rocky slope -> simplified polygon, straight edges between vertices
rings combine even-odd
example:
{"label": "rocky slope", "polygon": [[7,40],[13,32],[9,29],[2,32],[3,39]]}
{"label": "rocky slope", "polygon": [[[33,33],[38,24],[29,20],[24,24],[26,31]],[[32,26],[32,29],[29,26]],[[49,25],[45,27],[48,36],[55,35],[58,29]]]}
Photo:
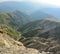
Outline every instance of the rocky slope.
{"label": "rocky slope", "polygon": [[35,49],[30,48],[26,48],[21,42],[16,41],[9,36],[9,35],[4,32],[0,31],[0,54],[39,54],[39,51]]}
{"label": "rocky slope", "polygon": [[60,50],[60,41],[59,43],[60,39],[60,22],[58,21],[54,18],[48,19],[50,18],[45,18],[47,19],[44,19],[37,21],[32,22],[25,25],[23,25],[25,26],[21,28],[24,28],[19,31],[22,31],[22,39],[21,37],[19,41],[23,42],[23,44],[27,47],[38,49],[40,52],[46,51],[44,52],[50,52],[52,54],[59,54]]}

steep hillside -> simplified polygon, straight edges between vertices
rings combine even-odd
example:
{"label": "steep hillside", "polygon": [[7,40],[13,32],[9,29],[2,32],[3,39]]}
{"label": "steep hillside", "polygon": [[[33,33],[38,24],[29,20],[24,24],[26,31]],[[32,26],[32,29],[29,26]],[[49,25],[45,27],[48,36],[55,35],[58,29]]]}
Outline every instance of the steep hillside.
{"label": "steep hillside", "polygon": [[11,35],[9,35],[3,31],[2,32],[0,28],[0,54],[38,54],[40,52],[38,50],[30,48],[26,48],[21,42],[16,41],[9,36]]}
{"label": "steep hillside", "polygon": [[[54,18],[46,18],[44,19],[39,20],[32,22],[28,23],[20,28],[19,29],[18,31],[22,32],[22,37],[23,37],[30,39],[32,37],[38,36],[41,37],[46,38],[46,39],[50,36],[52,36],[52,33],[53,33],[57,33],[53,31],[51,32],[49,31],[54,30],[59,27],[60,23],[60,22],[59,22]],[[56,31],[58,32],[57,29]],[[54,35],[55,35],[56,34],[54,34]],[[23,38],[23,39],[24,39],[25,38]],[[51,34],[50,34],[50,33],[51,33]]]}
{"label": "steep hillside", "polygon": [[[24,25],[20,28],[20,31],[25,32],[25,33],[30,30],[37,29],[45,29],[51,27],[51,26],[54,27],[52,26],[57,25],[56,22],[57,22],[56,18],[46,18],[44,19],[38,20],[30,22]],[[53,24],[52,25],[52,23],[53,23]],[[47,26],[46,27],[46,25],[47,25]],[[44,27],[45,27],[46,28],[44,28]]]}
{"label": "steep hillside", "polygon": [[13,12],[9,12],[11,13],[5,12],[0,13],[0,24],[5,24],[9,26],[13,26],[12,27],[17,29],[19,27],[28,22],[29,22],[29,17],[23,13],[19,11],[15,11]]}
{"label": "steep hillside", "polygon": [[[55,18],[45,18],[45,19],[37,20],[38,21],[30,22],[30,23],[28,23],[26,25],[22,26],[19,31],[21,31],[22,32],[22,36],[24,36],[24,37],[33,37],[33,36],[40,36],[40,37],[45,37],[45,38],[48,38],[48,36],[51,36],[52,35],[53,36],[53,35],[56,35],[57,36],[58,34],[57,35],[55,34],[52,35],[52,33],[58,33],[59,32],[58,30],[59,30],[59,27],[60,27],[60,22],[55,19]],[[45,35],[46,32],[46,35]],[[50,32],[50,31],[52,31]],[[51,33],[51,34],[50,34]]]}
{"label": "steep hillside", "polygon": [[40,20],[32,22],[31,22],[23,26],[22,29],[19,30],[22,31],[22,37],[21,35],[22,39],[21,37],[19,41],[23,42],[26,47],[34,48],[40,50],[40,52],[44,51],[49,52],[53,52],[53,54],[57,53],[56,54],[60,51],[60,41],[59,43],[60,39],[60,22],[54,18],[48,18]]}
{"label": "steep hillside", "polygon": [[12,38],[16,40],[18,40],[20,36],[20,33],[16,30],[11,27],[6,25],[7,24],[0,24],[0,32],[2,33],[6,33],[7,34]]}

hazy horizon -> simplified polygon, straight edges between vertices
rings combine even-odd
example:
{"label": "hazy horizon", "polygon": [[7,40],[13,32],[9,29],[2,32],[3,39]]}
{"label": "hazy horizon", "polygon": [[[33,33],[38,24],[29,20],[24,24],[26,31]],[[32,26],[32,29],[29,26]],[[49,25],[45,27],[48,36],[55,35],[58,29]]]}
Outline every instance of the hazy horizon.
{"label": "hazy horizon", "polygon": [[[39,11],[39,10],[46,13],[49,14],[57,18],[57,19],[60,19],[60,15],[59,14],[60,14],[60,3],[59,3],[60,1],[59,0],[56,1],[56,0],[0,0],[0,4],[2,4],[2,5],[0,5],[0,7],[3,7],[5,9],[6,8],[6,10],[8,10],[8,8],[12,9],[12,8],[15,8],[16,10],[20,10],[20,11],[22,10],[28,13],[31,14],[32,12],[34,12],[34,11]],[[16,6],[15,5],[13,5],[15,2]],[[20,7],[23,8],[20,10]],[[22,5],[22,7],[20,5]],[[20,4],[20,3],[22,3]],[[27,7],[29,7],[27,8]],[[18,4],[19,3],[19,4]],[[5,6],[6,6],[6,7]],[[20,7],[19,7],[20,6]],[[5,7],[5,8],[4,7]],[[7,7],[7,8],[6,7]],[[0,8],[1,9],[1,8]],[[2,9],[3,10],[3,9]]]}
{"label": "hazy horizon", "polygon": [[48,5],[59,7],[60,7],[60,0],[0,0],[0,2],[10,2],[8,1],[12,2],[10,1],[22,2],[30,2],[38,4],[40,4],[45,5],[43,4]]}

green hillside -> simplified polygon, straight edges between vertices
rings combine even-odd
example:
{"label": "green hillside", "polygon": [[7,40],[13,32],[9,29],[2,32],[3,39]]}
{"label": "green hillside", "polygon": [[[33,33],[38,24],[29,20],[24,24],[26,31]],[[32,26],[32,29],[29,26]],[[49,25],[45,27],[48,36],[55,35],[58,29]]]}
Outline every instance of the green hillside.
{"label": "green hillside", "polygon": [[[59,22],[54,18],[48,19],[50,18],[47,18],[43,19],[32,22],[26,24],[20,28],[19,29],[18,31],[22,32],[22,37],[25,37],[21,39],[25,40],[23,39],[27,40],[25,39],[31,39],[33,37],[37,37],[35,36],[40,37],[47,39],[51,36],[52,38],[52,36],[56,37],[54,36],[59,37],[58,32],[59,34],[59,28],[60,22]],[[51,19],[52,19],[52,20],[51,21]]]}
{"label": "green hillside", "polygon": [[[42,33],[42,31],[50,29],[51,30],[53,26],[56,26],[56,23],[59,24],[57,23],[55,18],[50,18],[54,20],[50,20],[49,18],[41,19],[41,20],[33,21],[33,22],[31,22],[24,25],[21,28],[20,27],[18,31],[21,31],[23,34],[24,37],[25,35],[29,37],[29,36],[36,36],[38,32],[39,33],[39,32]],[[40,32],[41,31],[41,32]]]}
{"label": "green hillside", "polygon": [[[17,40],[19,37],[19,32],[17,32],[17,29],[21,26],[29,22],[28,16],[23,13],[19,11],[16,11],[12,12],[4,12],[0,13],[0,27],[1,25],[3,29],[6,27],[8,29],[6,30],[7,34],[8,34],[13,38]],[[4,30],[2,30],[2,31],[3,31]]]}
{"label": "green hillside", "polygon": [[16,40],[18,40],[20,36],[19,37],[19,32],[11,27],[4,24],[0,24],[0,33],[4,33],[8,34],[8,35]]}
{"label": "green hillside", "polygon": [[[27,47],[36,49],[40,51],[40,52],[44,51],[47,52],[47,51],[51,52],[56,52],[54,54],[58,52],[59,50],[60,52],[60,22],[55,19],[56,18],[52,18],[48,19],[50,18],[46,18],[44,19],[39,20],[32,22],[28,23],[25,25],[21,27],[23,28],[19,28],[20,30],[18,31],[22,32],[21,38],[18,40],[20,41]],[[55,51],[55,50],[56,50],[57,51]]]}
{"label": "green hillside", "polygon": [[13,28],[17,28],[16,29],[29,21],[28,16],[24,14],[23,13],[18,11],[15,11],[10,13],[6,12],[0,13],[0,24],[5,24],[9,26],[12,26]]}

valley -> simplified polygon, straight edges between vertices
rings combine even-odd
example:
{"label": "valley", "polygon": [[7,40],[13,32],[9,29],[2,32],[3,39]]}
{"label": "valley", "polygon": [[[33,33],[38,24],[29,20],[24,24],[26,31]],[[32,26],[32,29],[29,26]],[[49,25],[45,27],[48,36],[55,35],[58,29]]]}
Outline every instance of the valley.
{"label": "valley", "polygon": [[[44,10],[45,7],[43,6],[42,5],[40,9],[40,6],[38,4],[34,4],[29,2],[2,2],[4,3],[0,3],[1,4],[0,7],[0,54],[60,54],[60,20],[52,14],[48,14],[46,10],[46,12],[41,10]],[[41,8],[44,7],[43,9]],[[50,12],[49,10],[48,12]]]}

